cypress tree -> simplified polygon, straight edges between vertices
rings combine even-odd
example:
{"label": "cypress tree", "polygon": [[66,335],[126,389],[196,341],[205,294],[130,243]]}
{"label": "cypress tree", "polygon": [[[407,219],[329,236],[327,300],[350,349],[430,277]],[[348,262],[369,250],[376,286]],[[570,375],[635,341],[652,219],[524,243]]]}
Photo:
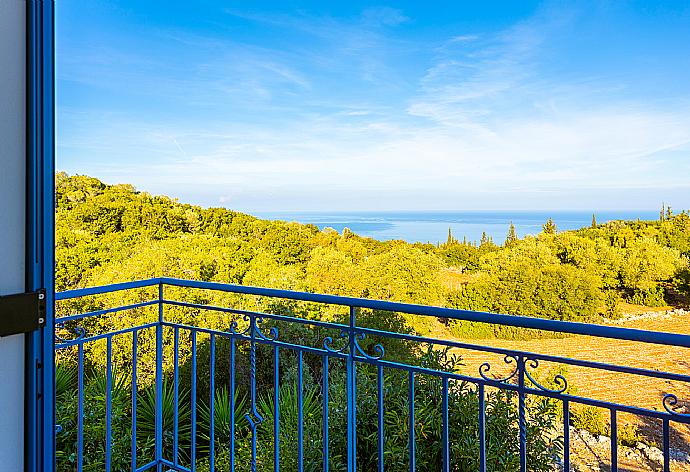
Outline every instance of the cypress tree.
{"label": "cypress tree", "polygon": [[597,226],[597,222],[595,214],[593,212],[591,226],[592,229],[596,229],[598,225]]}
{"label": "cypress tree", "polygon": [[511,220],[505,243],[506,248],[507,247],[513,245],[518,239],[515,227]]}
{"label": "cypress tree", "polygon": [[452,235],[451,229],[449,226],[448,230],[447,243],[445,244],[449,245],[453,243],[454,241],[454,239]]}
{"label": "cypress tree", "polygon": [[546,222],[542,227],[544,233],[547,234],[556,234],[557,228],[557,227],[552,218],[549,218]]}
{"label": "cypress tree", "polygon": [[480,242],[480,247],[485,245],[489,243],[490,242],[485,231],[484,232],[483,230],[482,235]]}

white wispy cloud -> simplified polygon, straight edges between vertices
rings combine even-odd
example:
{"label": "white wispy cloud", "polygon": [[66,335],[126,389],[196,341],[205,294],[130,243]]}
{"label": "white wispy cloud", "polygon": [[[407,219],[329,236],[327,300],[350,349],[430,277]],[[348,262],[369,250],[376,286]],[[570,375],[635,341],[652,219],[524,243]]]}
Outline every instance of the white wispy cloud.
{"label": "white wispy cloud", "polygon": [[[186,77],[151,74],[151,66],[129,69],[135,84],[180,102],[179,111],[191,106],[195,113],[158,116],[154,119],[125,113],[104,115],[67,110],[62,115],[70,131],[60,138],[60,152],[80,157],[65,170],[93,173],[110,181],[128,181],[148,190],[167,193],[208,204],[222,204],[242,209],[432,208],[436,209],[587,206],[606,195],[612,205],[637,204],[662,190],[690,195],[690,158],[690,116],[689,100],[659,101],[621,92],[627,87],[620,77],[555,73],[553,47],[578,19],[578,11],[544,8],[532,18],[501,31],[478,34],[456,31],[434,41],[403,41],[388,31],[413,20],[397,9],[376,8],[347,19],[228,10],[228,14],[253,22],[299,31],[318,39],[314,47],[274,48],[173,32],[166,35],[197,51]],[[395,62],[399,54],[413,54],[424,61],[424,66],[403,69]],[[332,74],[342,74],[342,87],[333,87]],[[74,68],[68,76],[77,81],[84,71]],[[102,64],[101,75],[114,72]],[[99,156],[84,166],[88,155]],[[87,127],[94,121],[108,126]],[[141,65],[136,55],[130,62]]]}

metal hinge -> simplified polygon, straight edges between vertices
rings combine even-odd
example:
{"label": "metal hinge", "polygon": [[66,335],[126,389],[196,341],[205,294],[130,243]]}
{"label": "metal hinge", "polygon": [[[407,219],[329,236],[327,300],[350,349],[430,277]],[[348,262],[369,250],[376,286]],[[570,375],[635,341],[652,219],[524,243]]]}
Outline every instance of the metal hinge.
{"label": "metal hinge", "polygon": [[40,291],[0,296],[0,336],[5,336],[25,333],[29,333],[42,327],[45,325],[46,310],[45,289],[38,290]]}

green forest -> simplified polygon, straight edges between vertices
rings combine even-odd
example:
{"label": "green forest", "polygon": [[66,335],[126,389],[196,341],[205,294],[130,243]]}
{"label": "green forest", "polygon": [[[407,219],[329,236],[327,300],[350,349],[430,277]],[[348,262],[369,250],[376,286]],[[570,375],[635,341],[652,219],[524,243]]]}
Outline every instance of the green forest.
{"label": "green forest", "polygon": [[654,307],[686,304],[690,293],[690,215],[686,212],[675,214],[667,207],[656,221],[616,221],[593,225],[576,231],[559,232],[551,220],[546,221],[540,234],[519,239],[511,225],[503,243],[484,238],[478,243],[456,240],[450,233],[443,244],[411,244],[401,241],[382,241],[361,237],[346,229],[341,234],[331,229],[320,230],[314,225],[264,220],[222,208],[204,208],[137,191],[132,185],[107,185],[94,177],[57,174],[56,290],[163,276],[317,292],[565,320],[590,321],[619,317],[622,303]]}
{"label": "green forest", "polygon": [[[94,177],[57,175],[56,283],[57,291],[162,276],[355,296],[563,320],[596,321],[618,317],[629,304],[655,307],[687,304],[690,293],[690,215],[665,209],[657,221],[615,221],[560,233],[552,221],[546,221],[540,234],[519,239],[512,224],[503,243],[485,237],[477,243],[456,240],[450,232],[442,244],[411,244],[401,241],[381,241],[296,223],[264,220],[222,208],[203,208],[140,192],[130,185],[107,185]],[[247,470],[251,460],[250,429],[244,415],[248,410],[248,343],[237,342],[237,383],[231,383],[227,360],[231,352],[228,340],[218,337],[213,375],[208,336],[197,341],[196,401],[192,401],[190,364],[193,348],[189,336],[180,336],[178,372],[172,362],[173,330],[163,330],[163,448],[170,452],[175,424],[179,424],[179,458],[189,466],[195,443],[197,471],[210,471],[210,424],[215,424],[216,470],[230,470],[230,438],[235,437],[237,470]],[[113,384],[112,388],[113,470],[129,470],[131,437],[136,437],[138,464],[145,463],[154,451],[156,331],[144,330],[139,335],[137,385],[131,390],[133,336],[128,334],[112,336]],[[259,470],[272,469],[274,398],[280,402],[280,442],[291,446],[296,442],[298,366],[296,352],[284,352],[276,368],[271,349],[257,349],[257,407],[263,417],[257,454]],[[305,355],[303,376],[304,470],[321,471],[323,386],[329,384],[328,402],[332,433],[345,430],[345,368],[334,359],[326,372],[320,356]],[[83,344],[85,471],[104,470],[107,345],[104,339]],[[79,352],[73,345],[56,354],[57,471],[76,470]],[[487,470],[519,471],[518,412],[515,393],[496,389],[485,393]],[[452,471],[478,471],[480,434],[478,428],[479,396],[475,383],[455,381],[448,390]],[[526,405],[529,470],[549,471],[562,451],[562,408],[555,400],[531,395]],[[357,320],[364,326],[404,333],[432,334],[436,337],[517,337],[547,335],[471,323],[445,323],[428,318],[362,311]],[[441,470],[440,379],[420,374],[415,380],[415,398],[418,471]],[[407,470],[409,426],[406,372],[387,369],[384,377],[386,470]],[[377,370],[362,364],[357,371],[358,428],[357,458],[360,470],[375,470],[377,457]],[[278,301],[263,304],[240,295],[178,291],[166,295],[204,305],[228,306],[340,322],[347,315],[332,308]],[[455,352],[386,338],[386,358],[443,372],[464,372],[462,360]],[[90,334],[115,331],[155,320],[157,313],[140,309],[81,320],[80,327]],[[60,304],[58,314],[91,311],[149,299],[146,290],[128,294],[115,293]],[[236,318],[201,310],[166,307],[166,319],[226,332]],[[283,322],[277,326],[281,337],[303,345],[320,346],[326,336],[337,336],[332,330]],[[330,470],[346,470],[347,442],[342,434],[330,435]],[[281,470],[298,471],[294,448],[286,447],[280,451]],[[572,409],[571,424],[587,428],[588,409]],[[175,423],[175,372],[179,373],[179,422]],[[553,386],[557,372],[542,372],[541,385]],[[198,434],[193,438],[189,421],[192,412],[197,414]],[[135,398],[138,427],[133,434],[130,424]],[[273,368],[280,369],[280,388],[273,386]],[[233,395],[236,424],[230,424]],[[59,327],[60,335],[71,326]]]}

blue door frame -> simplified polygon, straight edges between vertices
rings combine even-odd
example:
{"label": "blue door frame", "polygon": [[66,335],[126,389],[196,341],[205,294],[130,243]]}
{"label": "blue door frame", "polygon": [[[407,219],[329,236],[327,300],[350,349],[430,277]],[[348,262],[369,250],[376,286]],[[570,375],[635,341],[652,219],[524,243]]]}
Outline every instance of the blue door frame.
{"label": "blue door frame", "polygon": [[54,344],[53,329],[54,307],[54,220],[55,128],[54,31],[54,0],[26,0],[26,7],[26,189],[26,256],[25,267],[27,292],[42,288],[46,289],[46,321],[44,328],[26,335],[25,396],[25,471],[36,472],[54,470],[54,372]]}

